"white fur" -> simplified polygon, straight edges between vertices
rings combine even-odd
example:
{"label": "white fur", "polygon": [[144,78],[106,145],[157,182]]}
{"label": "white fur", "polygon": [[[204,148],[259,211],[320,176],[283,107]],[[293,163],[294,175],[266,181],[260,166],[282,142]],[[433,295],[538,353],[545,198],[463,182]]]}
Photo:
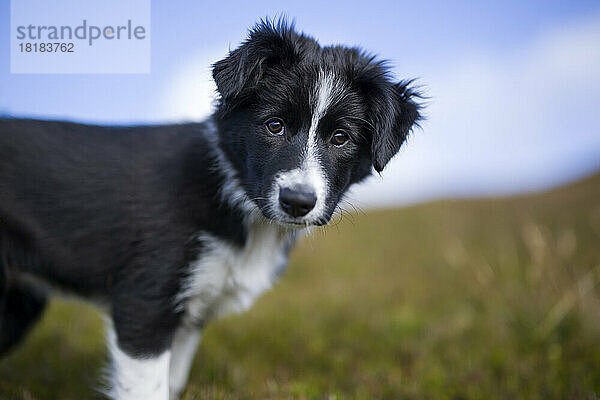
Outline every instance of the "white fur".
{"label": "white fur", "polygon": [[170,399],[174,400],[178,399],[186,385],[194,356],[200,339],[200,333],[198,327],[187,325],[183,325],[178,328],[173,337],[171,348],[171,359],[169,373],[169,385]]}
{"label": "white fur", "polygon": [[185,309],[187,320],[200,323],[214,317],[245,310],[250,307],[256,297],[272,286],[278,272],[287,261],[286,250],[287,241],[290,240],[290,233],[279,225],[262,222],[256,222],[250,225],[247,242],[243,248],[238,247],[207,233],[198,234],[198,240],[202,242],[203,250],[200,258],[191,265],[191,275],[185,285],[185,289],[177,298],[178,303]]}
{"label": "white fur", "polygon": [[[309,100],[313,106],[310,126],[308,132],[308,138],[302,164],[299,168],[278,174],[275,179],[270,200],[272,206],[275,210],[279,210],[278,194],[280,188],[291,187],[298,185],[306,185],[314,189],[317,200],[314,208],[302,219],[307,225],[322,218],[325,212],[325,207],[328,191],[328,180],[323,170],[317,148],[317,134],[319,121],[323,118],[334,98],[340,94],[342,88],[340,83],[332,74],[321,71],[319,77]],[[285,219],[285,215],[280,211],[276,214]]]}
{"label": "white fur", "polygon": [[266,290],[270,288],[287,262],[287,250],[295,233],[276,224],[269,224],[262,220],[248,224],[248,236],[245,245],[241,248],[205,232],[198,234],[197,239],[203,245],[199,259],[191,264],[190,276],[184,284],[184,289],[176,299],[179,308],[185,312],[183,322],[174,335],[171,349],[172,355],[169,382],[171,399],[177,399],[183,390],[187,381],[195,350],[201,337],[197,325],[201,325],[211,319],[230,313],[240,312],[249,308],[257,297]]}
{"label": "white fur", "polygon": [[129,355],[119,348],[114,330],[111,325],[108,329],[108,346],[112,361],[112,369],[110,373],[110,391],[107,395],[116,400],[164,400],[168,399],[169,393],[169,387],[168,383],[169,375],[169,367],[171,352],[167,351],[158,356],[150,358],[136,358]]}

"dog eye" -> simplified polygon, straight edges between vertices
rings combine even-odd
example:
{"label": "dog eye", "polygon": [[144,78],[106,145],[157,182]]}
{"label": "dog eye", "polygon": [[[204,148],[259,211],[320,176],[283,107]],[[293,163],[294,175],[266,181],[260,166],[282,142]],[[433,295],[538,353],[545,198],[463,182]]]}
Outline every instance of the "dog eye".
{"label": "dog eye", "polygon": [[334,146],[339,147],[343,146],[345,144],[349,141],[349,137],[345,131],[337,129],[339,130],[334,131],[330,141]]}
{"label": "dog eye", "polygon": [[285,126],[283,120],[282,120],[278,118],[274,118],[269,120],[265,123],[265,125],[269,133],[273,135],[280,136],[284,134],[285,132]]}

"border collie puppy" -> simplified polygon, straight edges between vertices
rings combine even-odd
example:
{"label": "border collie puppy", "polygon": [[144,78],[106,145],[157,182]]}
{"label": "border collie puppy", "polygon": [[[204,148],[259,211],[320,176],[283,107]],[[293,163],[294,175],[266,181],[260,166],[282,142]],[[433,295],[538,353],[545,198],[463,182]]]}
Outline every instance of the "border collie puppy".
{"label": "border collie puppy", "polygon": [[5,118],[0,121],[0,353],[5,353],[20,340],[44,309],[47,284],[101,302],[109,312],[108,345],[112,360],[109,394],[114,399],[177,399],[184,388],[202,327],[213,318],[247,309],[257,296],[269,289],[285,267],[288,253],[300,229],[327,224],[347,189],[375,171],[379,172],[398,151],[419,117],[418,93],[406,82],[392,82],[385,64],[355,48],[323,46],[284,23],[263,22],[256,25],[245,42],[212,68],[220,97],[214,116],[202,123],[158,126],[99,126],[65,122]]}

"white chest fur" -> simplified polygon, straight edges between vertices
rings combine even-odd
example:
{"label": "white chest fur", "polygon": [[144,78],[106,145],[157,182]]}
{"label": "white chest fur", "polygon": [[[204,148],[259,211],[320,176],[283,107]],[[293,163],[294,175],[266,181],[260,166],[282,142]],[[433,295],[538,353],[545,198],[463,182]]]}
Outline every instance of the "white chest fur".
{"label": "white chest fur", "polygon": [[209,234],[203,233],[197,236],[203,247],[199,259],[191,264],[191,273],[184,287],[184,291],[178,299],[185,309],[187,318],[196,323],[200,323],[214,317],[245,310],[251,306],[256,297],[271,287],[287,260],[287,248],[291,239],[290,233],[275,225],[256,222],[250,229],[245,246],[240,248]]}

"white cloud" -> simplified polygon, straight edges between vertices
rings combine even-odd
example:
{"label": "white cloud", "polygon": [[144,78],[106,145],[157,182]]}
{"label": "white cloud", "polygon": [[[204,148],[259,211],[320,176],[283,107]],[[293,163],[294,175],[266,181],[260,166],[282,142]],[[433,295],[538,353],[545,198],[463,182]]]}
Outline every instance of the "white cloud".
{"label": "white cloud", "polygon": [[211,64],[225,56],[222,52],[210,51],[197,54],[184,60],[179,67],[175,68],[170,78],[165,81],[164,102],[160,108],[164,114],[161,119],[176,121],[201,121],[210,115],[213,109],[213,104],[216,87],[211,75]]}

